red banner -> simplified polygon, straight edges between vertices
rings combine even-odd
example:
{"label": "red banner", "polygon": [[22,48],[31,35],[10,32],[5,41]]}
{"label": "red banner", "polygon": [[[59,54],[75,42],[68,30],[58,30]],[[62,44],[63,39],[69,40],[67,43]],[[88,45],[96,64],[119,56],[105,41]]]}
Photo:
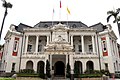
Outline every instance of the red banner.
{"label": "red banner", "polygon": [[107,46],[106,41],[106,37],[103,37],[101,38],[102,42],[102,46],[103,56],[108,56]]}
{"label": "red banner", "polygon": [[19,39],[20,38],[15,37],[13,49],[13,53],[12,54],[13,56],[17,56],[18,51]]}

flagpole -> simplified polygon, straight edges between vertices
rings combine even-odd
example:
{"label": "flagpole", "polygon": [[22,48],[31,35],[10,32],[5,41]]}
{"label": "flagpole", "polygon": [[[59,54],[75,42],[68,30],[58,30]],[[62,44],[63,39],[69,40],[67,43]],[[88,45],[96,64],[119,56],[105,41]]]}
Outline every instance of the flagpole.
{"label": "flagpole", "polygon": [[61,21],[61,6],[62,8],[61,4],[61,0],[60,0],[60,4],[59,15],[59,24]]}
{"label": "flagpole", "polygon": [[52,25],[53,27],[53,23],[54,13],[54,9],[53,7],[52,18]]}
{"label": "flagpole", "polygon": [[68,25],[68,12],[67,14],[67,27]]}

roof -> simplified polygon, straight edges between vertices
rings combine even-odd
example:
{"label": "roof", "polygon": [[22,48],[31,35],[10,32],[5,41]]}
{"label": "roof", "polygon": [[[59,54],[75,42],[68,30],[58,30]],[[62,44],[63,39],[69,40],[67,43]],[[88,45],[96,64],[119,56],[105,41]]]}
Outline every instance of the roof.
{"label": "roof", "polygon": [[23,32],[23,28],[33,28],[30,26],[26,25],[22,23],[21,23],[17,26],[15,26],[15,29],[19,32]]}
{"label": "roof", "polygon": [[85,28],[88,27],[87,25],[79,21],[42,21],[40,22],[33,27],[39,27],[46,28],[51,26],[54,25],[61,23],[62,24],[67,25],[72,28],[85,27]]}
{"label": "roof", "polygon": [[98,33],[99,32],[104,31],[105,28],[106,30],[106,26],[99,22],[100,23],[98,23],[94,25],[90,26],[90,28],[96,29]]}

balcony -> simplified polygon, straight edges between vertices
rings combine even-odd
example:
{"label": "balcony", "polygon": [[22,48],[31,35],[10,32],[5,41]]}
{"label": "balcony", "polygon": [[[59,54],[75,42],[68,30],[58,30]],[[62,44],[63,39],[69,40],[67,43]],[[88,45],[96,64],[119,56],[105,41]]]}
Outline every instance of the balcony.
{"label": "balcony", "polygon": [[28,53],[23,53],[22,56],[22,58],[38,58],[45,59],[45,55],[44,52],[36,52],[38,53],[34,52],[26,52]]}
{"label": "balcony", "polygon": [[100,56],[96,53],[90,52],[81,53],[83,52],[76,52],[74,56],[74,59],[80,59],[84,58],[85,60],[85,58],[89,59],[94,58],[98,58]]}

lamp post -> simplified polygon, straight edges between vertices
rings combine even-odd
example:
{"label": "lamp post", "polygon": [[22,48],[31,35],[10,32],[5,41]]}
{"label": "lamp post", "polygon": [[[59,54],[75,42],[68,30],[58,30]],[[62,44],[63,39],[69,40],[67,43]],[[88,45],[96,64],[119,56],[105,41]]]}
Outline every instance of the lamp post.
{"label": "lamp post", "polygon": [[2,23],[0,33],[0,41],[1,39],[2,31],[5,19],[8,13],[7,12],[7,8],[12,8],[12,4],[8,2],[5,1],[5,0],[1,0],[3,1],[3,6],[5,9],[5,11]]}

